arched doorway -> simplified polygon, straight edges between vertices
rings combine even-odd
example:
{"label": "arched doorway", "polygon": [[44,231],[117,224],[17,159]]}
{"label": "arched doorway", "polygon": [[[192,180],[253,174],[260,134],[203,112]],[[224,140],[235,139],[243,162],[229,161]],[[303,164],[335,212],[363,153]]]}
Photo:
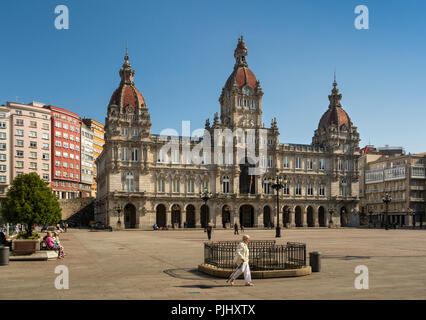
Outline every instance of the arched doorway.
{"label": "arched doorway", "polygon": [[224,228],[226,228],[226,224],[229,223],[230,223],[230,207],[228,205],[224,205],[222,208],[222,224]]}
{"label": "arched doorway", "polygon": [[172,207],[171,215],[172,219],[172,227],[174,228],[176,224],[179,229],[181,226],[181,210],[179,205],[175,204]]}
{"label": "arched doorway", "polygon": [[264,227],[269,228],[270,228],[272,223],[271,218],[271,211],[269,206],[265,206],[263,210],[263,215]]}
{"label": "arched doorway", "polygon": [[124,224],[126,229],[136,228],[136,209],[134,205],[129,203],[124,208]]}
{"label": "arched doorway", "polygon": [[340,210],[340,223],[342,227],[343,227],[347,226],[348,222],[348,215],[347,211],[345,207],[342,207]]}
{"label": "arched doorway", "polygon": [[313,208],[310,206],[308,206],[307,211],[307,221],[308,227],[314,227],[314,219]]}
{"label": "arched doorway", "polygon": [[163,204],[159,204],[156,209],[156,223],[158,227],[166,227],[166,208]]}
{"label": "arched doorway", "polygon": [[300,207],[298,206],[296,206],[295,211],[295,221],[296,227],[302,227],[302,211]]}
{"label": "arched doorway", "polygon": [[195,228],[195,207],[192,205],[188,205],[186,208],[186,220],[188,228]]}
{"label": "arched doorway", "polygon": [[325,227],[326,225],[326,220],[325,211],[324,207],[320,206],[318,209],[318,214],[319,226],[321,227]]}
{"label": "arched doorway", "polygon": [[255,194],[256,175],[249,175],[249,168],[254,167],[255,167],[255,165],[250,163],[249,162],[247,158],[245,158],[245,163],[241,164],[240,165],[240,171],[239,184],[240,194]]}
{"label": "arched doorway", "polygon": [[254,223],[254,208],[250,205],[244,205],[240,207],[240,225],[242,225],[245,227],[253,227]]}
{"label": "arched doorway", "polygon": [[201,208],[201,214],[200,219],[202,229],[203,228],[207,227],[207,225],[209,221],[209,207],[206,205],[202,205]]}
{"label": "arched doorway", "polygon": [[290,214],[291,210],[289,206],[284,206],[283,211],[283,217],[282,222],[284,227],[289,226],[291,223],[291,219]]}

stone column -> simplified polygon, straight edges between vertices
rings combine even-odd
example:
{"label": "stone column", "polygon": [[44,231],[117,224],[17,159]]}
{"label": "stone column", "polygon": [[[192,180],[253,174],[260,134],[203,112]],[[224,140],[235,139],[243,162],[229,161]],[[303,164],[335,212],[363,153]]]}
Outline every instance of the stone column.
{"label": "stone column", "polygon": [[255,207],[254,208],[254,222],[253,227],[255,228],[259,228],[259,226],[263,226],[263,212],[262,208],[257,208],[257,211]]}
{"label": "stone column", "polygon": [[289,215],[290,223],[290,228],[294,228],[296,227],[295,218],[295,209],[293,208],[291,208],[291,211]]}
{"label": "stone column", "polygon": [[235,222],[234,216],[235,208],[230,206],[229,205],[230,209],[230,225],[231,229],[233,229]]}
{"label": "stone column", "polygon": [[306,206],[303,210],[302,208],[301,217],[301,221],[302,227],[307,227],[307,208]]}
{"label": "stone column", "polygon": [[314,209],[313,213],[314,223],[314,227],[319,227],[319,223],[318,208],[315,208],[314,206],[313,211]]}
{"label": "stone column", "polygon": [[[215,228],[216,227],[221,227],[221,219],[216,219],[217,217],[216,218],[217,211],[217,207],[215,203],[210,203],[209,210],[209,219]],[[217,226],[216,221],[219,223]],[[207,223],[209,222],[208,220]]]}
{"label": "stone column", "polygon": [[195,206],[195,227],[197,228],[201,228],[201,223],[200,218],[201,210],[199,206]]}
{"label": "stone column", "polygon": [[170,226],[171,229],[172,226],[171,213],[171,209],[170,209],[166,207],[166,226]]}

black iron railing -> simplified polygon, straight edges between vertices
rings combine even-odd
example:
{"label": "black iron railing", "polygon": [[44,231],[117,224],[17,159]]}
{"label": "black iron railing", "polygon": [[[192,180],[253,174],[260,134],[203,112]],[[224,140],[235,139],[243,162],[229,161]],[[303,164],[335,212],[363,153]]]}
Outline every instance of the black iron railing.
{"label": "black iron railing", "polygon": [[[249,250],[249,262],[251,270],[279,270],[299,268],[306,265],[306,245],[302,243],[287,242],[287,245],[277,245],[274,240],[269,240],[265,241],[259,240],[251,240],[248,246]],[[235,268],[234,259],[237,248],[240,242],[236,241],[220,241],[216,242],[205,243],[204,248],[204,262],[219,268],[231,269]]]}

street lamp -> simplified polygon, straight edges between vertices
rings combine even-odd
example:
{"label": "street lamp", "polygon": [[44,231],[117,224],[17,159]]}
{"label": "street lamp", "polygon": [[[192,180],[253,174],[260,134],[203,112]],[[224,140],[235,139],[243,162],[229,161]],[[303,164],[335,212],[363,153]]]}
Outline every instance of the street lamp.
{"label": "street lamp", "polygon": [[388,230],[388,206],[391,201],[392,201],[392,197],[388,194],[390,193],[386,193],[385,196],[383,196],[382,200],[385,204],[385,230]]}
{"label": "street lamp", "polygon": [[369,228],[371,228],[372,220],[372,215],[373,211],[371,207],[369,209],[369,217],[370,215],[369,220]]}
{"label": "street lamp", "polygon": [[[205,186],[204,191],[200,191],[200,195],[199,193],[200,198],[204,201],[205,206],[205,210],[207,210],[207,201],[212,198],[212,193],[210,192],[208,192],[208,188],[206,187]],[[207,224],[207,221],[206,222]]]}
{"label": "street lamp", "polygon": [[269,183],[274,190],[276,190],[277,200],[277,219],[276,234],[276,238],[281,237],[281,233],[280,230],[281,230],[279,222],[279,190],[283,188],[285,183],[286,185],[287,183],[287,181],[284,175],[284,179],[283,179],[277,175],[276,177],[276,181],[277,182],[273,183],[273,180],[270,176],[269,179]]}
{"label": "street lamp", "polygon": [[335,211],[333,208],[329,208],[328,210],[329,214],[329,228],[331,228],[333,223],[332,218],[333,215]]}

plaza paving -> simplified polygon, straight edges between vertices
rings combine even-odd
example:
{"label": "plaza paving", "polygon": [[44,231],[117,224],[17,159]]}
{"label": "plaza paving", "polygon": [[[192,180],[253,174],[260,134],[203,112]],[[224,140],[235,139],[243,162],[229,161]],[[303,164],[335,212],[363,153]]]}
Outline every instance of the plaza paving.
{"label": "plaza paving", "polygon": [[[323,256],[321,272],[300,278],[254,279],[255,287],[245,287],[240,279],[233,288],[225,284],[225,280],[201,274],[195,269],[203,260],[203,244],[207,235],[201,230],[179,231],[149,231],[91,232],[87,230],[71,229],[60,237],[68,255],[63,260],[51,261],[11,261],[8,266],[0,266],[0,299],[426,299],[426,230],[319,229],[282,229],[283,237],[277,242],[298,241],[307,243],[307,251],[320,251]],[[69,290],[56,290],[53,283],[58,275],[54,273],[55,266],[64,264],[69,268]],[[353,282],[357,276],[354,272],[356,265],[366,265],[369,271],[369,290],[356,290]],[[214,230],[213,240],[237,240],[242,236],[234,236],[232,230]],[[253,239],[274,239],[275,230],[247,230]]]}

